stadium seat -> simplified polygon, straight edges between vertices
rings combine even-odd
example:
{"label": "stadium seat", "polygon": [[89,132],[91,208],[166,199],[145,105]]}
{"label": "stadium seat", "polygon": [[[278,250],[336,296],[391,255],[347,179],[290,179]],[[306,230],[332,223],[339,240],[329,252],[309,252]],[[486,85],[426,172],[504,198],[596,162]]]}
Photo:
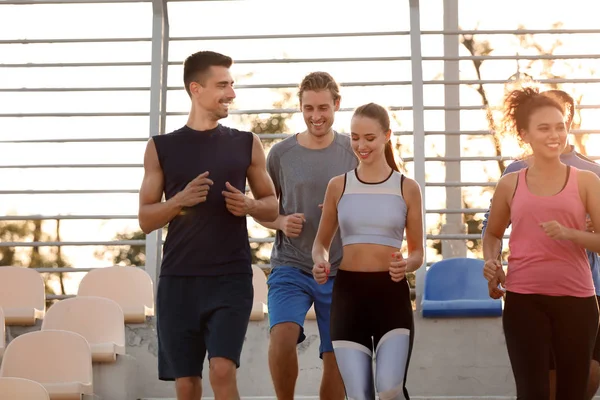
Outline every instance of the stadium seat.
{"label": "stadium seat", "polygon": [[28,326],[35,325],[37,319],[43,319],[45,312],[46,304],[45,285],[42,276],[36,270],[23,267],[10,267],[0,267],[0,307],[3,308],[5,321],[6,325],[17,325]]}
{"label": "stadium seat", "polygon": [[145,322],[146,318],[154,315],[154,295],[152,279],[144,270],[138,267],[126,266],[113,266],[115,267],[99,268],[90,271],[81,280],[78,291],[78,296],[92,296],[103,297],[111,299],[118,303],[123,311],[124,315],[125,323],[141,323]]}
{"label": "stadium seat", "polygon": [[89,344],[84,337],[75,332],[46,330],[27,333],[19,336],[10,342],[6,349],[0,369],[0,377],[12,377],[29,379],[41,383],[49,394],[51,400],[80,400],[82,395],[93,395],[93,378],[91,353]]}
{"label": "stadium seat", "polygon": [[0,399],[13,400],[48,400],[50,399],[49,395],[44,386],[37,382],[28,379],[20,378],[4,378],[0,377]]}
{"label": "stadium seat", "polygon": [[483,268],[484,264],[483,260],[464,258],[452,258],[437,262],[430,267],[425,276],[424,291],[422,301],[422,316],[431,318],[444,317],[497,317],[502,315],[502,301],[490,298],[488,292],[487,281],[483,276]]}
{"label": "stadium seat", "polygon": [[265,316],[267,312],[267,281],[265,274],[261,268],[253,264],[252,268],[253,274],[253,278],[254,296],[253,305],[250,318],[251,321],[259,321],[264,320]]}
{"label": "stadium seat", "polygon": [[42,330],[63,330],[75,332],[83,336],[89,343],[91,350],[93,362],[115,362],[117,354],[125,354],[125,329],[123,312],[118,304],[113,300],[101,297],[79,296],[74,298],[63,300],[51,306],[48,310],[42,325]]}

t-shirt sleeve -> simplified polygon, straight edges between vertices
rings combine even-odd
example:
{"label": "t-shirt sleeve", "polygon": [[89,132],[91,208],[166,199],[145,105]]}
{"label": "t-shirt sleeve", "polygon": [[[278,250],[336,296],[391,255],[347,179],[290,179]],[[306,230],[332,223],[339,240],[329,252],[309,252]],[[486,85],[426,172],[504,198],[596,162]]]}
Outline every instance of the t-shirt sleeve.
{"label": "t-shirt sleeve", "polygon": [[576,169],[585,170],[593,172],[600,177],[600,165],[594,161],[584,156],[579,153],[575,153],[576,159],[577,162],[574,162],[573,165]]}
{"label": "t-shirt sleeve", "polygon": [[506,174],[514,172],[519,171],[527,167],[527,164],[525,160],[516,160],[511,163],[507,166],[502,174],[502,176],[506,175]]}
{"label": "t-shirt sleeve", "polygon": [[273,146],[268,153],[267,158],[267,171],[273,182],[275,189],[277,197],[280,197],[281,187],[279,179],[280,167],[279,157],[276,150]]}

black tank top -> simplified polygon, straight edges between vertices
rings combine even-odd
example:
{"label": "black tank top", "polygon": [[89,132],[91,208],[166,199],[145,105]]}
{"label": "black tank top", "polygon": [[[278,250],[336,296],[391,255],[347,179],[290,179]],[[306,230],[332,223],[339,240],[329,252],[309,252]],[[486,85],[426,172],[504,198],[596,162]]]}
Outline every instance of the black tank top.
{"label": "black tank top", "polygon": [[220,275],[239,273],[251,273],[251,254],[249,244],[246,217],[236,217],[227,210],[222,192],[227,181],[241,191],[245,192],[247,168],[251,165],[253,137],[252,133],[238,130],[219,125],[215,129],[204,131],[196,131],[186,126],[169,134],[153,136],[159,160],[164,176],[164,192],[167,200],[185,188],[188,183],[203,172],[209,171],[209,176],[214,182],[209,191],[206,202],[185,209],[169,223],[167,235],[163,248],[163,257],[160,276],[177,275],[191,276]]}

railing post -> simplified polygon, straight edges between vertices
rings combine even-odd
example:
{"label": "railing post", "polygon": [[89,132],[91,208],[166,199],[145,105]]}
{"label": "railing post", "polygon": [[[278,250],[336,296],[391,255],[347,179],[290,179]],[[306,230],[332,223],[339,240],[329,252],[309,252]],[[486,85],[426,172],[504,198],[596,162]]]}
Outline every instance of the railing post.
{"label": "railing post", "polygon": [[[425,144],[424,121],[423,77],[422,63],[421,42],[420,13],[419,0],[409,0],[410,20],[411,65],[412,75],[413,122],[414,158],[414,167],[415,179],[421,187],[423,204],[423,211],[425,207]],[[426,240],[424,239],[425,252],[424,263],[422,267],[416,271],[416,303],[417,311],[420,312],[420,305],[424,287],[424,282],[426,271]],[[426,227],[425,218],[423,218],[423,225],[424,233]]]}
{"label": "railing post", "polygon": [[[167,9],[167,0],[152,0],[153,14],[152,43],[151,78],[149,127],[150,136],[165,133],[167,86],[168,51],[169,37],[169,25]],[[162,252],[162,229],[158,229],[146,236],[146,270],[150,275],[154,284],[154,290],[156,291]]]}
{"label": "railing post", "polygon": [[[444,0],[444,31],[458,32],[459,28],[458,17],[458,0]],[[467,230],[462,214],[447,214],[441,230],[441,234],[466,234]],[[466,240],[442,240],[442,258],[466,257]],[[445,135],[445,156],[459,159],[461,155],[461,135]],[[454,84],[444,84],[444,91],[445,95],[444,102],[445,106],[459,108],[460,104],[460,85]],[[462,187],[446,187],[446,208],[453,209],[462,208]],[[459,53],[459,35],[451,35],[444,35],[444,57],[457,57]],[[444,60],[444,81],[460,81],[459,60]],[[445,161],[446,182],[461,182],[461,161]],[[445,130],[455,132],[460,131],[460,110],[445,110]]]}

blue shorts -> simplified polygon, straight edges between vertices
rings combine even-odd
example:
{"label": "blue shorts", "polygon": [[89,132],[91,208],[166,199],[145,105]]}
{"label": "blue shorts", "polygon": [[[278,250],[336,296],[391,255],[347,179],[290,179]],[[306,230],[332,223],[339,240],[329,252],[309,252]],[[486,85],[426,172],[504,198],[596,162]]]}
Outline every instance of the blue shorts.
{"label": "blue shorts", "polygon": [[298,343],[303,342],[306,338],[303,327],[307,313],[313,303],[315,311],[320,338],[319,356],[326,352],[333,352],[330,334],[330,310],[334,277],[330,277],[325,284],[320,285],[314,280],[313,276],[296,268],[287,266],[280,266],[273,269],[268,279],[268,312],[271,330],[275,325],[286,322],[293,322],[300,326],[300,332]]}

